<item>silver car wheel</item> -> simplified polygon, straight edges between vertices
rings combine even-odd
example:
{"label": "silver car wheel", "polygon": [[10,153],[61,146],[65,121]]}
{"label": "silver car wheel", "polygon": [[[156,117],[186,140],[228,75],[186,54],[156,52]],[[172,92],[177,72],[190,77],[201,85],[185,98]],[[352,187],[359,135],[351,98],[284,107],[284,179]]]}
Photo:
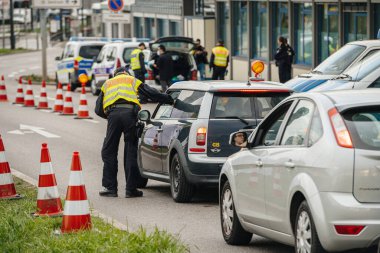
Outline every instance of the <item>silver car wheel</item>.
{"label": "silver car wheel", "polygon": [[230,235],[232,231],[233,221],[234,216],[233,207],[234,209],[233,204],[232,193],[230,189],[228,189],[223,193],[222,210],[223,228],[226,235]]}
{"label": "silver car wheel", "polygon": [[175,192],[178,192],[179,184],[180,184],[181,170],[179,163],[177,163],[177,165],[174,170],[174,188]]}
{"label": "silver car wheel", "polygon": [[308,214],[306,211],[302,211],[300,215],[299,216],[297,223],[297,229],[296,234],[297,238],[297,246],[296,244],[297,249],[297,253],[311,253],[311,247],[312,233],[311,222]]}

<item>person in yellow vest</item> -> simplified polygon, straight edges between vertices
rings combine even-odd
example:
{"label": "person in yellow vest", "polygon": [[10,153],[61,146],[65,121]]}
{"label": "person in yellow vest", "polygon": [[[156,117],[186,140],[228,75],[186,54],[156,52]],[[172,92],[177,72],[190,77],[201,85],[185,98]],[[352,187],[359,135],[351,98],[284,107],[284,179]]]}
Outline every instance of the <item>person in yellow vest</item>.
{"label": "person in yellow vest", "polygon": [[129,74],[126,68],[122,67],[115,70],[114,77],[106,81],[102,86],[99,101],[102,101],[102,107],[108,120],[106,137],[105,137],[101,153],[104,164],[102,182],[103,189],[99,193],[100,196],[111,197],[117,197],[118,187],[117,177],[118,167],[118,155],[119,143],[122,133],[124,136],[124,168],[126,180],[126,198],[137,197],[142,197],[144,192],[137,190],[137,182],[140,176],[137,161],[138,136],[137,131],[137,115],[141,107],[138,97],[140,93],[156,102],[170,104],[174,103],[173,99],[168,94],[164,94],[137,79]]}
{"label": "person in yellow vest", "polygon": [[210,70],[213,69],[212,80],[224,80],[229,61],[229,50],[224,47],[224,43],[223,40],[219,40],[216,46],[212,50],[212,52],[210,60]]}
{"label": "person in yellow vest", "polygon": [[[147,72],[145,66],[143,49],[144,51],[146,48],[145,43],[141,42],[138,46],[138,48],[134,49],[131,53],[131,59],[130,66],[134,73],[134,76],[142,82],[144,83],[145,81],[145,73]],[[143,96],[140,96],[140,103],[144,104],[147,103],[147,99]]]}

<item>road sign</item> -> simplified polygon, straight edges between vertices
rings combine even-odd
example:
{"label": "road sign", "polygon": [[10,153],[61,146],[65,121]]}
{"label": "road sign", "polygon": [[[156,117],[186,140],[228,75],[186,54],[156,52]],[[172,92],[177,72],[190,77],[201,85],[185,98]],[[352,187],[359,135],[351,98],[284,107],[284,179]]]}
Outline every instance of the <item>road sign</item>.
{"label": "road sign", "polygon": [[32,4],[33,6],[33,8],[42,9],[51,9],[49,8],[56,9],[62,8],[64,9],[77,8],[81,8],[81,5],[82,1],[80,0],[33,0]]}
{"label": "road sign", "polygon": [[124,1],[122,0],[108,0],[108,6],[111,11],[116,12],[117,12],[123,9],[124,5]]}

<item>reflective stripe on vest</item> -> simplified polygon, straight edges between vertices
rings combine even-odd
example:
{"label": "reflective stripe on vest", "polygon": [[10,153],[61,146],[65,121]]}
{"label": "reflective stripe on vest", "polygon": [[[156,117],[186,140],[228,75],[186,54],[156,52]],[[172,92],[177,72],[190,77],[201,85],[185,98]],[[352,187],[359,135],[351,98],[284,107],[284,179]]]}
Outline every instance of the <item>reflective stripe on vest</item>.
{"label": "reflective stripe on vest", "polygon": [[137,97],[138,89],[141,84],[141,82],[135,78],[131,76],[122,74],[124,75],[119,75],[113,78],[106,81],[103,85],[101,89],[104,94],[103,103],[103,108],[104,110],[109,106],[115,103],[118,99],[123,99],[129,102],[136,104],[140,107],[141,106]]}
{"label": "reflective stripe on vest", "polygon": [[229,53],[229,52],[225,47],[217,46],[212,49],[212,51],[215,57],[214,60],[214,65],[220,67],[226,67],[227,65],[227,60]]}
{"label": "reflective stripe on vest", "polygon": [[132,70],[142,69],[141,68],[139,57],[140,53],[142,53],[142,50],[138,49],[136,49],[132,51],[131,56],[131,66]]}

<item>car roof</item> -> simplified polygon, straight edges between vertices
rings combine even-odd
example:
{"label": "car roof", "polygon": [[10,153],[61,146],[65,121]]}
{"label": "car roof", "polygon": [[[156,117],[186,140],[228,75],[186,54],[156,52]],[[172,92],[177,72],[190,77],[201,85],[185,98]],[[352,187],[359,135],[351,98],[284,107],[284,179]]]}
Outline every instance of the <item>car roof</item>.
{"label": "car roof", "polygon": [[[131,47],[136,47],[142,42],[131,42],[115,41],[117,42],[108,43],[104,46],[107,47],[114,46]],[[144,42],[147,47],[148,43],[146,42]]]}
{"label": "car roof", "polygon": [[376,46],[380,46],[380,40],[378,39],[374,39],[376,40],[368,40],[356,41],[348,43],[349,44],[361,45],[364,46],[369,47]]}
{"label": "car roof", "polygon": [[106,43],[107,42],[93,41],[70,41],[66,44],[78,45],[82,46],[83,45],[105,45]]}
{"label": "car roof", "polygon": [[292,89],[285,86],[280,83],[267,81],[251,82],[248,86],[247,82],[239,81],[221,81],[183,81],[174,83],[168,90],[189,90],[208,91],[212,92],[224,90],[225,91],[230,90],[249,89],[256,90],[254,89],[263,90],[270,90],[277,91],[279,90],[292,92]]}

